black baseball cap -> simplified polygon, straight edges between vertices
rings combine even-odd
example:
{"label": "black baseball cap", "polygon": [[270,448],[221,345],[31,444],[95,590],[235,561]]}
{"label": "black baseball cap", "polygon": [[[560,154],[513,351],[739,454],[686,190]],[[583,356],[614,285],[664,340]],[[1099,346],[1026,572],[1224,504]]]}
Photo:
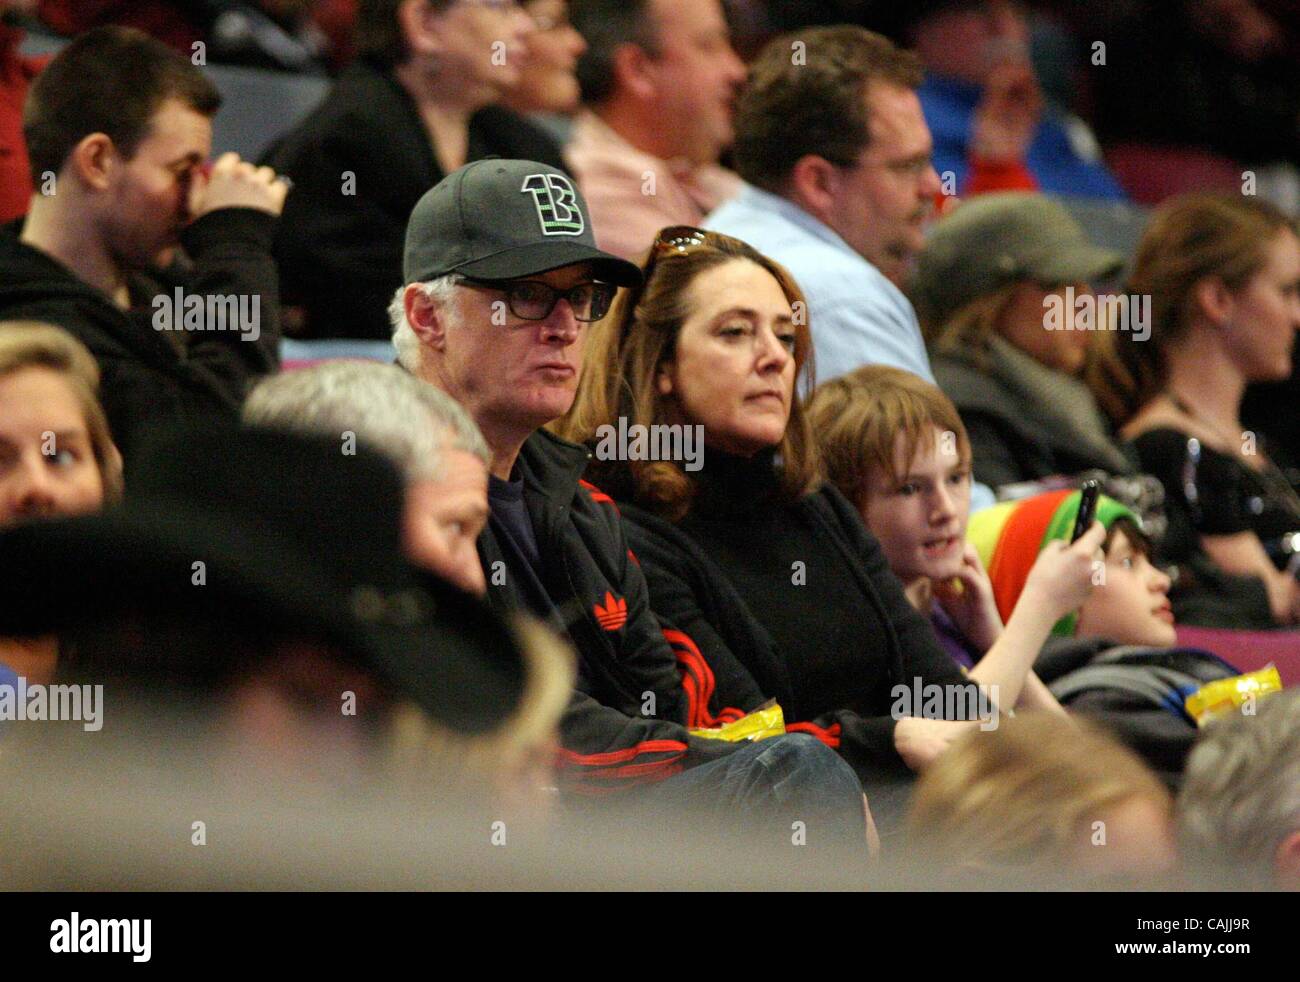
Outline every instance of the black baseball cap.
{"label": "black baseball cap", "polygon": [[404,281],[408,283],[427,281],[453,272],[483,280],[505,280],[529,276],[577,263],[592,262],[597,279],[629,288],[641,284],[641,270],[633,263],[597,249],[586,203],[572,178],[560,170],[535,161],[489,158],[469,163],[448,175],[418,200],[408,221],[404,257]]}

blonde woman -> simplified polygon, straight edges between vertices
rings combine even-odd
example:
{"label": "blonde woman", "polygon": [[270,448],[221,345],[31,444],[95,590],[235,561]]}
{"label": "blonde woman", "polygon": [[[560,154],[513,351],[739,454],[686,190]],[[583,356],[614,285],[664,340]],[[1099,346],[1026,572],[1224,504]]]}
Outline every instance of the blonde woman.
{"label": "blonde woman", "polygon": [[[121,462],[98,397],[99,371],[89,351],[61,328],[34,322],[0,322],[0,527],[38,518],[92,512],[121,497]],[[47,682],[52,676],[57,658],[57,644],[53,638],[22,640],[0,638],[0,669],[6,666],[30,682]]]}

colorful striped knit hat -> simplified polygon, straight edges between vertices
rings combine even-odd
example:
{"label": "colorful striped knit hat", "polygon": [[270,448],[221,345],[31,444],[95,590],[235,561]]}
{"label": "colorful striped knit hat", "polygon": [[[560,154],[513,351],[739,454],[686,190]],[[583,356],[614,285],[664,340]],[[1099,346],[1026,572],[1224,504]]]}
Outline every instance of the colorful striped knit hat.
{"label": "colorful striped knit hat", "polygon": [[[1080,491],[1061,490],[1042,494],[1025,499],[1000,503],[972,514],[968,524],[967,538],[977,549],[992,582],[996,604],[1004,622],[1008,619],[1024,587],[1031,568],[1043,546],[1055,539],[1068,541],[1078,514],[1081,497]],[[1097,518],[1108,530],[1117,519],[1127,518],[1141,529],[1141,522],[1136,514],[1120,503],[1103,495],[1098,499]],[[1072,636],[1076,628],[1077,612],[1071,612],[1053,626],[1054,635]]]}

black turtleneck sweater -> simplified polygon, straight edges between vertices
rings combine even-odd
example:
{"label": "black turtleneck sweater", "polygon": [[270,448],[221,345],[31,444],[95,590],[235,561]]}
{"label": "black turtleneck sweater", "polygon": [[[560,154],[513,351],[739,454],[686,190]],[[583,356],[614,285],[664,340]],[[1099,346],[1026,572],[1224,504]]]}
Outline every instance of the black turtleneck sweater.
{"label": "black turtleneck sweater", "polygon": [[652,607],[662,620],[693,636],[717,678],[717,704],[748,709],[743,696],[755,686],[781,703],[788,721],[809,722],[853,764],[864,781],[908,773],[893,745],[893,686],[970,684],[939,645],[931,626],[907,600],[880,547],[847,500],[829,485],[792,503],[781,502],[773,453],[742,459],[709,448],[704,455],[704,470],[691,475],[699,489],[687,516],[673,525],[634,505],[621,502],[632,547],[650,583]]}
{"label": "black turtleneck sweater", "polygon": [[879,664],[878,677],[887,676],[879,635],[864,636],[863,627],[881,619],[863,591],[855,587],[850,557],[829,538],[807,508],[773,506],[778,481],[769,454],[753,461],[712,452],[705,454],[708,462],[693,509],[679,524],[724,571],[770,635],[787,668],[794,699],[801,715],[815,716],[835,708],[862,704],[863,685],[858,673],[847,672],[841,659],[827,654],[856,652]]}

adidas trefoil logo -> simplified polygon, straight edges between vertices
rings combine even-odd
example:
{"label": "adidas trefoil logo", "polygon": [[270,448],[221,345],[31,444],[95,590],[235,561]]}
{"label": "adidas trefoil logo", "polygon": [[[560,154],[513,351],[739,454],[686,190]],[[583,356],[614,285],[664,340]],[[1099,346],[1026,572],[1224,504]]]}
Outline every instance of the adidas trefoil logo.
{"label": "adidas trefoil logo", "polygon": [[604,630],[612,632],[618,630],[623,627],[627,619],[627,603],[625,598],[616,598],[611,592],[607,591],[603,608],[599,602],[594,605],[594,614],[598,622]]}

